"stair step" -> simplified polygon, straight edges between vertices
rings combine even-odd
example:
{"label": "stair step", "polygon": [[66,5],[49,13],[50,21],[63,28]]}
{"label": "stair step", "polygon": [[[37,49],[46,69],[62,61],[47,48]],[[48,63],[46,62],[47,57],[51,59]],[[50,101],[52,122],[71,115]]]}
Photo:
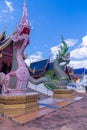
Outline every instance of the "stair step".
{"label": "stair step", "polygon": [[52,97],[53,95],[53,91],[48,89],[44,86],[44,84],[35,85],[29,82],[28,87],[30,89],[29,92],[31,91],[36,92],[38,92],[41,98],[43,96],[48,97]]}

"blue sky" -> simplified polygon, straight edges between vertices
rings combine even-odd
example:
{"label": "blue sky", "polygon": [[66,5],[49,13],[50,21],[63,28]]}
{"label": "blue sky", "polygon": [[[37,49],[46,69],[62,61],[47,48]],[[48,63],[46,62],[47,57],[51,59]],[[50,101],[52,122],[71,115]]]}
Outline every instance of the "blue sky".
{"label": "blue sky", "polygon": [[[28,47],[26,48],[25,53],[27,53],[30,62],[44,59],[49,57],[50,55],[51,60],[53,60],[57,51],[61,44],[61,36],[62,34],[69,48],[71,55],[70,59],[71,59],[70,65],[75,68],[78,67],[87,67],[87,0],[26,0],[28,10],[29,18],[31,25],[30,43]],[[6,27],[6,33],[8,37],[14,30],[19,23],[22,15],[23,8],[23,4],[24,0],[0,0],[0,33],[4,30],[5,25]]]}

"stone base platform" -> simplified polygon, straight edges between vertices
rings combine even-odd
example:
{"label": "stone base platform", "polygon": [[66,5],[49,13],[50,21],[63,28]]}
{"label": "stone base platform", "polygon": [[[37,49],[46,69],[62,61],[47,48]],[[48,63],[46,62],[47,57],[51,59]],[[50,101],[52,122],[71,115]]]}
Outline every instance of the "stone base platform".
{"label": "stone base platform", "polygon": [[57,89],[53,90],[53,97],[58,98],[73,98],[74,96],[74,90],[62,89]]}
{"label": "stone base platform", "polygon": [[26,93],[22,94],[14,95],[10,94],[6,94],[0,95],[0,113],[2,113],[2,114],[7,116],[10,117],[16,116],[29,113],[35,111],[39,109],[39,107],[37,101],[39,97],[38,93]]}

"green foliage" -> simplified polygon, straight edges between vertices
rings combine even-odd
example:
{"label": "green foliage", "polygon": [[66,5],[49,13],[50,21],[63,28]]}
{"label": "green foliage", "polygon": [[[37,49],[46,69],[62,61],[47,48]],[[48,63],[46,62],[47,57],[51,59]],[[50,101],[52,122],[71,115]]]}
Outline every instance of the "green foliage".
{"label": "green foliage", "polygon": [[50,70],[46,72],[45,73],[45,77],[47,77],[49,81],[56,80],[58,80],[57,76],[55,75],[54,70]]}
{"label": "green foliage", "polygon": [[54,70],[50,70],[46,72],[45,75],[45,76],[48,75],[52,76],[54,74]]}

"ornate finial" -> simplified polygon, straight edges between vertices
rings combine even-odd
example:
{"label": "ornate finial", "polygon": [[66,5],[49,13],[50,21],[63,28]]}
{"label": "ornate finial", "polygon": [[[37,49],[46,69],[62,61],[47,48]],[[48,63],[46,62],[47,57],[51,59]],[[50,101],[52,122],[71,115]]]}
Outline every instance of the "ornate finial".
{"label": "ornate finial", "polygon": [[[11,37],[12,40],[16,42],[19,40],[26,39],[28,40],[29,39],[30,29],[31,29],[30,25],[28,21],[28,13],[26,3],[26,1],[24,0],[23,10],[23,14],[21,19],[20,24],[16,29],[15,34],[12,36]],[[23,35],[22,36],[22,34],[23,34]]]}
{"label": "ornate finial", "polygon": [[29,24],[28,19],[28,13],[26,4],[26,0],[24,0],[23,11],[23,15],[21,20],[21,24],[24,25],[24,24],[28,25]]}
{"label": "ornate finial", "polygon": [[6,32],[6,23],[4,27],[4,32]]}
{"label": "ornate finial", "polygon": [[5,40],[6,37],[6,25],[5,23],[4,27],[3,36]]}
{"label": "ornate finial", "polygon": [[63,35],[61,35],[62,43],[64,40],[64,39]]}

